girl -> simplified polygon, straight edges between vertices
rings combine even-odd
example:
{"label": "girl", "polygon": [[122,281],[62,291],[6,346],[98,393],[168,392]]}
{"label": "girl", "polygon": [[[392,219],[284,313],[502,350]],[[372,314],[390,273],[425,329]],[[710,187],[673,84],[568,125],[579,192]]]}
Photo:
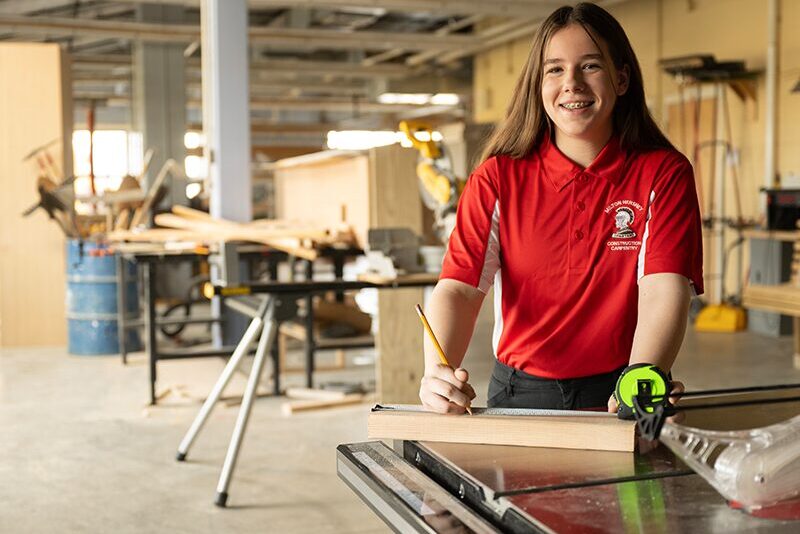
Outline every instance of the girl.
{"label": "girl", "polygon": [[460,199],[456,227],[451,236],[440,279],[428,304],[427,316],[453,368],[441,364],[429,340],[425,339],[425,370],[419,397],[428,411],[462,414],[475,396],[466,371],[460,367],[485,293],[494,285],[495,327],[492,339],[496,360],[488,391],[488,406],[564,409],[603,407],[617,411],[612,394],[619,373],[630,363],[649,362],[669,372],[684,336],[690,297],[703,292],[701,224],[691,165],[660,132],[646,106],[640,67],[623,28],[608,12],[588,2],[555,10],[539,28],[504,121],[489,141],[482,164],[473,172]]}

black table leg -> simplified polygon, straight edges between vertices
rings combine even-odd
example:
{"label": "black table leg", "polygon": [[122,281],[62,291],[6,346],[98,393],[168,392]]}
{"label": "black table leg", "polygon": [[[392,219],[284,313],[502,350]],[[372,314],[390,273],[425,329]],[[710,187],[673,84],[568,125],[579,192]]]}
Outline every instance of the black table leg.
{"label": "black table leg", "polygon": [[155,284],[155,279],[153,271],[154,267],[151,262],[144,262],[143,267],[145,310],[144,318],[146,337],[146,348],[149,365],[150,389],[150,404],[155,406],[156,402],[155,387],[157,377],[156,370],[157,357],[156,336]]}
{"label": "black table leg", "polygon": [[[345,255],[338,253],[334,255],[333,261],[334,265],[335,277],[338,281],[339,280],[343,279],[343,270],[345,259]],[[344,291],[336,291],[335,296],[336,302],[343,303],[344,301]]]}
{"label": "black table leg", "polygon": [[[306,315],[305,319],[306,335],[306,387],[313,388],[313,375],[315,363],[315,341],[313,328],[314,324],[313,303],[313,295],[309,293],[305,298],[306,306]],[[313,262],[309,260],[306,263],[306,280],[309,281],[313,280]]]}
{"label": "black table leg", "polygon": [[272,360],[274,377],[273,382],[273,394],[279,397],[281,393],[280,388],[280,362],[278,346],[278,337],[280,330],[280,322],[276,320],[275,329],[276,327],[276,332],[275,339],[270,348],[270,355]]}
{"label": "black table leg", "polygon": [[125,267],[125,262],[121,253],[117,252],[116,257],[117,285],[117,311],[118,333],[118,341],[119,351],[123,364],[127,365],[126,328],[126,315],[127,311],[126,298],[126,287],[127,281]]}
{"label": "black table leg", "polygon": [[278,273],[279,261],[274,255],[270,255],[267,260],[268,266],[268,273],[270,281],[278,281]]}

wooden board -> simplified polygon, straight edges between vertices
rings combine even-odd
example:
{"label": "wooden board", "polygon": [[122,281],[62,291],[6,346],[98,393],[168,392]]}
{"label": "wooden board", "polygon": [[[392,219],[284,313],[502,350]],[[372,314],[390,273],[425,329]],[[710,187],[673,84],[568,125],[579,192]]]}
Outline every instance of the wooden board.
{"label": "wooden board", "polygon": [[347,394],[337,399],[317,399],[289,401],[282,404],[282,411],[283,415],[288,416],[298,412],[338,407],[361,403],[365,400],[365,395],[361,393],[354,393],[352,394]]}
{"label": "wooden board", "polygon": [[[424,372],[422,329],[414,309],[414,304],[423,303],[424,290],[419,288],[378,291],[378,329],[376,339],[377,356],[376,363],[376,386],[379,403],[419,403],[418,395],[420,382]],[[419,235],[423,235],[422,220],[422,208],[415,171],[417,152],[394,145],[370,150],[370,228],[407,227]]]}
{"label": "wooden board", "polygon": [[800,287],[790,283],[777,285],[750,285],[745,288],[743,294],[743,304],[747,308],[763,309],[797,317],[800,316]]}
{"label": "wooden board", "polygon": [[562,448],[632,452],[635,445],[635,422],[618,420],[615,416],[592,416],[570,415],[565,416],[485,415],[476,410],[475,415],[445,415],[419,411],[372,411],[368,418],[368,439],[401,439],[421,441]]}
{"label": "wooden board", "polygon": [[394,282],[413,282],[430,283],[431,285],[435,285],[439,277],[439,273],[419,273],[403,274],[393,278],[374,273],[362,273],[357,276],[357,280],[378,284],[388,284]]}
{"label": "wooden board", "polygon": [[61,179],[66,168],[68,176],[72,174],[71,142],[72,134],[72,109],[68,59],[58,44],[2,43],[0,47],[0,164],[0,324],[0,347],[25,346],[65,346],[67,337],[65,310],[65,271],[64,234],[41,208],[25,219],[21,212],[38,201],[36,164],[34,160],[22,161],[33,149],[57,140],[46,149],[53,157],[54,165],[50,165],[48,173]]}
{"label": "wooden board", "polygon": [[354,228],[359,246],[366,245],[366,232],[370,222],[368,154],[355,153],[348,156],[302,162],[292,166],[279,165],[274,172],[276,214],[278,218],[307,221],[321,227],[334,227],[341,222],[342,205],[346,206],[347,222]]}

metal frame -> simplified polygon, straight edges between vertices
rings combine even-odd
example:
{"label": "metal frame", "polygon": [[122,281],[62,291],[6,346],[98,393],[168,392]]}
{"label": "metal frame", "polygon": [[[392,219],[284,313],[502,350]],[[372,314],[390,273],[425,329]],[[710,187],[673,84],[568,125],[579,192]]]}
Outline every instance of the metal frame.
{"label": "metal frame", "polygon": [[[331,291],[340,292],[368,288],[389,288],[416,287],[431,285],[432,281],[406,280],[399,279],[384,284],[356,281],[313,281],[281,283],[277,282],[254,284],[235,287],[214,286],[214,295],[225,296],[225,292],[244,293],[263,296],[262,304],[256,309],[238,304],[237,309],[249,314],[252,320],[235,350],[180,444],[176,456],[177,461],[184,461],[192,444],[196,439],[227,384],[257,335],[262,331],[254,362],[250,373],[237,420],[216,490],[214,503],[218,506],[226,507],[229,487],[252,407],[252,403],[262,372],[264,360],[268,348],[274,346],[274,338],[278,328],[275,312],[277,303],[282,296],[305,296],[309,299],[313,294]],[[277,366],[274,374],[278,376]]]}

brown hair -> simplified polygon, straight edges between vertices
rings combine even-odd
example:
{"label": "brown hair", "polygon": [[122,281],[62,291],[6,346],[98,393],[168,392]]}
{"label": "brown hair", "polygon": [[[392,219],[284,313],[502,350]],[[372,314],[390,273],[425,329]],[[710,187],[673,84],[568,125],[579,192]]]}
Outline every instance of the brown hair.
{"label": "brown hair", "polygon": [[618,97],[613,113],[613,130],[620,138],[620,145],[625,150],[640,150],[663,148],[674,148],[655,123],[646,105],[641,69],[627,36],[618,21],[604,9],[592,3],[582,2],[573,7],[565,6],[554,11],[540,26],[536,32],[528,59],[518,80],[504,120],[493,132],[483,153],[482,161],[496,155],[505,155],[515,158],[525,157],[540,143],[544,135],[552,126],[543,106],[541,92],[542,74],[545,48],[554,34],[570,24],[580,24],[595,42],[600,38],[606,43],[611,59],[617,69],[629,68],[629,86],[624,95]]}

